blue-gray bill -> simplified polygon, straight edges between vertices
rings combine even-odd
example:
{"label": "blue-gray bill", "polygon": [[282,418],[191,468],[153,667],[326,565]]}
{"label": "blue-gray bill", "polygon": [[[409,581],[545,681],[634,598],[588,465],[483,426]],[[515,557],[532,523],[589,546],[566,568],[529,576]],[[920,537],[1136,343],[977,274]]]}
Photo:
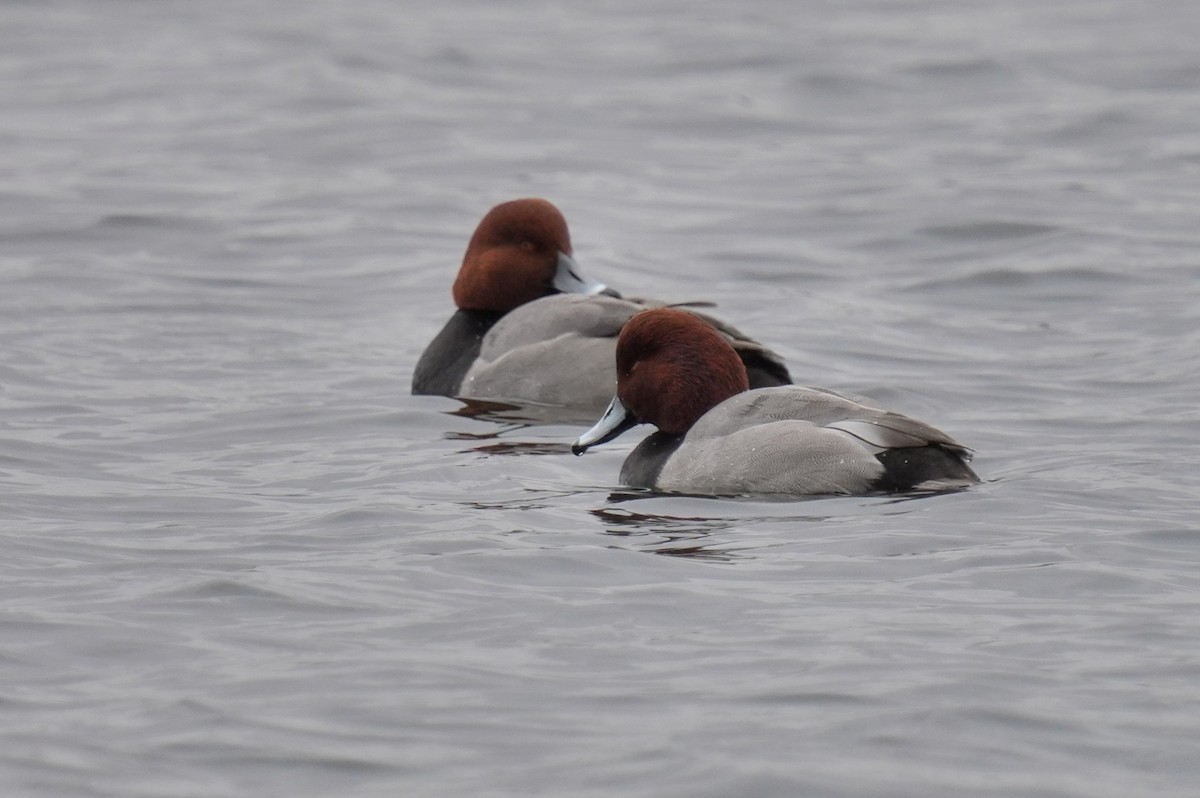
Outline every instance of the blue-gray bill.
{"label": "blue-gray bill", "polygon": [[619,294],[602,283],[588,278],[574,259],[563,252],[558,252],[556,271],[552,281],[553,287],[558,291],[564,293],[575,293],[589,295],[603,295],[619,297]]}
{"label": "blue-gray bill", "polygon": [[581,455],[590,447],[608,442],[639,423],[636,417],[629,413],[618,397],[614,396],[604,414],[596,424],[577,439],[572,446],[572,454]]}

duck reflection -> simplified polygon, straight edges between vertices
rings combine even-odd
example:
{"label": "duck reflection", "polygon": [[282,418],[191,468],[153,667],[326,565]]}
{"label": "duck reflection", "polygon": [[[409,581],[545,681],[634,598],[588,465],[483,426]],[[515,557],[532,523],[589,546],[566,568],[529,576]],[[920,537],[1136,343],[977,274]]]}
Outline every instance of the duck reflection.
{"label": "duck reflection", "polygon": [[[445,439],[480,443],[463,451],[495,455],[562,455],[570,453],[570,443],[550,441],[507,441],[502,439],[538,426],[568,423],[568,419],[561,418],[562,408],[525,406],[490,401],[472,400],[460,400],[463,406],[447,413],[452,416],[501,424],[482,432],[466,432],[458,431],[444,433]],[[566,442],[569,436],[564,436]]]}
{"label": "duck reflection", "polygon": [[[589,511],[604,525],[603,534],[628,539],[637,550],[668,556],[727,563],[748,558],[747,550],[754,547],[731,545],[727,538],[712,539],[715,534],[737,526],[737,519],[719,518],[683,517],[633,511],[625,508],[605,507]],[[625,499],[645,498],[645,494],[625,494]]]}

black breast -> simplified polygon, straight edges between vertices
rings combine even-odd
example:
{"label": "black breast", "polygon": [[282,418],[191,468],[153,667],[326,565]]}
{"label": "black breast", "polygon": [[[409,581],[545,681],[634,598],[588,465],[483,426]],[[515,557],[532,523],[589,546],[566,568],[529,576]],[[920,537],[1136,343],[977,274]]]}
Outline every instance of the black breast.
{"label": "black breast", "polygon": [[681,444],[683,437],[656,431],[641,442],[627,458],[621,469],[620,479],[623,484],[633,487],[655,488],[660,473],[666,461]]}
{"label": "black breast", "polygon": [[412,389],[413,395],[433,395],[456,396],[460,389],[463,378],[479,354],[483,337],[504,314],[492,311],[477,311],[460,309],[451,318],[422,354],[414,371]]}
{"label": "black breast", "polygon": [[785,364],[770,353],[738,348],[736,350],[746,369],[750,388],[772,387],[793,384]]}

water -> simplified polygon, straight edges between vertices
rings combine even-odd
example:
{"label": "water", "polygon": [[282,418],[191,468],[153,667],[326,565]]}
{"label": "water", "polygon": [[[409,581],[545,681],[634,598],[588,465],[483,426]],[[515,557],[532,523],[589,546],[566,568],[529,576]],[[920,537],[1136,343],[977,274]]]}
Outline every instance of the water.
{"label": "water", "polygon": [[[446,796],[1193,796],[1200,773],[1199,303],[1200,253],[1200,7],[1190,1],[1033,3],[605,3],[590,9],[533,2],[159,3],[8,0],[0,5],[0,624],[0,782],[9,796]],[[503,425],[458,415],[455,401],[407,395],[413,362],[450,312],[449,286],[473,224],[492,203],[527,194],[551,197],[571,220],[578,258],[589,273],[627,291],[674,299],[719,298],[723,315],[776,347],[803,381],[867,395],[940,426],[977,450],[982,485],[965,493],[916,499],[716,500],[626,493],[615,481],[636,434],[577,459],[566,452],[579,427]]]}

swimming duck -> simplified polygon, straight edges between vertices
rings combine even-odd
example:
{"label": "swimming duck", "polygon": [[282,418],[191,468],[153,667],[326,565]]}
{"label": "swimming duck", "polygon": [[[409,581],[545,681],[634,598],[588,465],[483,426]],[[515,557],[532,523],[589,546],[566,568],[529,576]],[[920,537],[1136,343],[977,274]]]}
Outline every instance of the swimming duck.
{"label": "swimming duck", "polygon": [[[606,406],[616,383],[614,352],[619,331],[629,319],[646,308],[665,305],[652,300],[624,298],[615,291],[586,277],[573,257],[567,222],[555,205],[541,198],[525,198],[499,204],[485,215],[472,236],[451,292],[458,310],[424,351],[414,370],[411,392],[568,408],[582,420],[593,418]],[[686,311],[716,330],[744,362],[751,383],[757,386],[790,384],[790,375],[778,355],[726,323],[693,309]]]}
{"label": "swimming duck", "polygon": [[623,326],[616,349],[617,391],[603,417],[573,444],[575,455],[612,439],[639,423],[653,424],[658,430],[641,442],[626,459],[620,473],[621,483],[660,491],[710,495],[781,494],[795,495],[856,494],[962,487],[979,481],[968,465],[972,452],[933,426],[821,388],[790,386],[751,389],[742,362],[719,334],[690,314],[669,307],[642,311]]}

